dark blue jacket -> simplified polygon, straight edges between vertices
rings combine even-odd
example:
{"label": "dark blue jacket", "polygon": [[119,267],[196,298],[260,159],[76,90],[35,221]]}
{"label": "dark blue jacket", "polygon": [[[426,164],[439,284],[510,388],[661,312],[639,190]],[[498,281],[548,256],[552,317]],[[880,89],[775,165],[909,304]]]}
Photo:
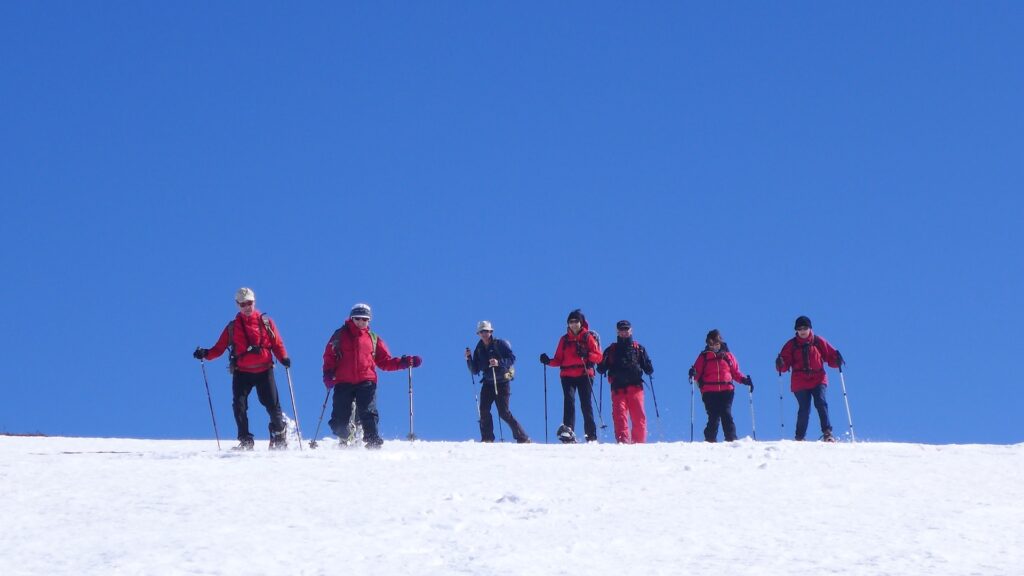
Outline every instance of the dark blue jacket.
{"label": "dark blue jacket", "polygon": [[[482,381],[494,385],[494,379],[492,375],[496,375],[498,384],[508,383],[512,378],[513,368],[516,357],[512,351],[510,343],[506,340],[496,338],[492,338],[490,345],[485,345],[483,340],[479,340],[471,358],[471,369],[474,374],[483,374]],[[493,357],[498,359],[498,366],[492,371],[488,361]]]}

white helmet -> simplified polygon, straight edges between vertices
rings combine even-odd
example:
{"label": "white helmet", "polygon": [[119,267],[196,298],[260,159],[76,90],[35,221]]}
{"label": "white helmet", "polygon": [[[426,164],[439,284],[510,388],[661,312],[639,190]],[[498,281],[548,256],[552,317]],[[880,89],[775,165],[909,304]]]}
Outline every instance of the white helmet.
{"label": "white helmet", "polygon": [[350,318],[363,318],[370,319],[372,315],[371,307],[365,303],[357,303],[352,306],[350,313]]}
{"label": "white helmet", "polygon": [[255,295],[254,291],[250,288],[246,287],[240,287],[236,293],[235,297],[235,301],[238,303],[249,301],[255,301]]}

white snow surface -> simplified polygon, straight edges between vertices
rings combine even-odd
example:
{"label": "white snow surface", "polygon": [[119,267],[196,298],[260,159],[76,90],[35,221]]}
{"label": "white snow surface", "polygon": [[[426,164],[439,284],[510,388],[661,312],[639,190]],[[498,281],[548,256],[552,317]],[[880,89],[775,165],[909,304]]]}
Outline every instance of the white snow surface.
{"label": "white snow surface", "polygon": [[397,575],[711,575],[1022,575],[1024,566],[1024,445],[927,445],[880,443],[757,442],[747,439],[730,444],[658,443],[643,445],[533,445],[388,441],[380,451],[337,447],[328,439],[316,450],[269,452],[263,440],[251,454],[217,450],[215,441],[25,437],[0,437],[0,519],[0,575],[172,574],[233,575]]}

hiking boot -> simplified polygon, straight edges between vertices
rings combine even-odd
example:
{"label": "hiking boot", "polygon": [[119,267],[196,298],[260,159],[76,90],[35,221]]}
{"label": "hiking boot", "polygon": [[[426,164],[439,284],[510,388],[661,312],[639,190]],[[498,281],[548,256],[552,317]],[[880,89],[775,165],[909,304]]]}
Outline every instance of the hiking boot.
{"label": "hiking boot", "polygon": [[836,440],[832,433],[831,429],[824,431],[821,441],[832,443],[836,442]]}
{"label": "hiking boot", "polygon": [[239,445],[231,448],[231,450],[238,451],[250,451],[254,450],[254,441],[251,437],[246,439],[241,439]]}
{"label": "hiking boot", "polygon": [[383,440],[379,437],[373,437],[364,439],[365,447],[372,450],[380,449],[383,444]]}
{"label": "hiking boot", "polygon": [[573,430],[564,424],[558,428],[557,433],[556,433],[559,439],[562,443],[576,443],[576,438]]}
{"label": "hiking boot", "polygon": [[518,439],[517,442],[519,444],[528,444],[533,443],[531,439],[527,437],[523,437],[525,438]]}

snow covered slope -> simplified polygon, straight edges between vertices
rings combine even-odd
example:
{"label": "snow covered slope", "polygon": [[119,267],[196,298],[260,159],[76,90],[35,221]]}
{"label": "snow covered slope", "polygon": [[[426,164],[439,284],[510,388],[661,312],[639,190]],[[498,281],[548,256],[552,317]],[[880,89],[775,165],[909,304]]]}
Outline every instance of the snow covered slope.
{"label": "snow covered slope", "polygon": [[529,445],[390,441],[380,450],[322,448],[270,453],[262,442],[255,453],[218,452],[213,441],[0,437],[0,519],[0,575],[166,574],[332,574],[629,575],[633,574],[802,575],[1024,575],[1024,446],[977,445],[837,444],[741,441],[733,444]]}

